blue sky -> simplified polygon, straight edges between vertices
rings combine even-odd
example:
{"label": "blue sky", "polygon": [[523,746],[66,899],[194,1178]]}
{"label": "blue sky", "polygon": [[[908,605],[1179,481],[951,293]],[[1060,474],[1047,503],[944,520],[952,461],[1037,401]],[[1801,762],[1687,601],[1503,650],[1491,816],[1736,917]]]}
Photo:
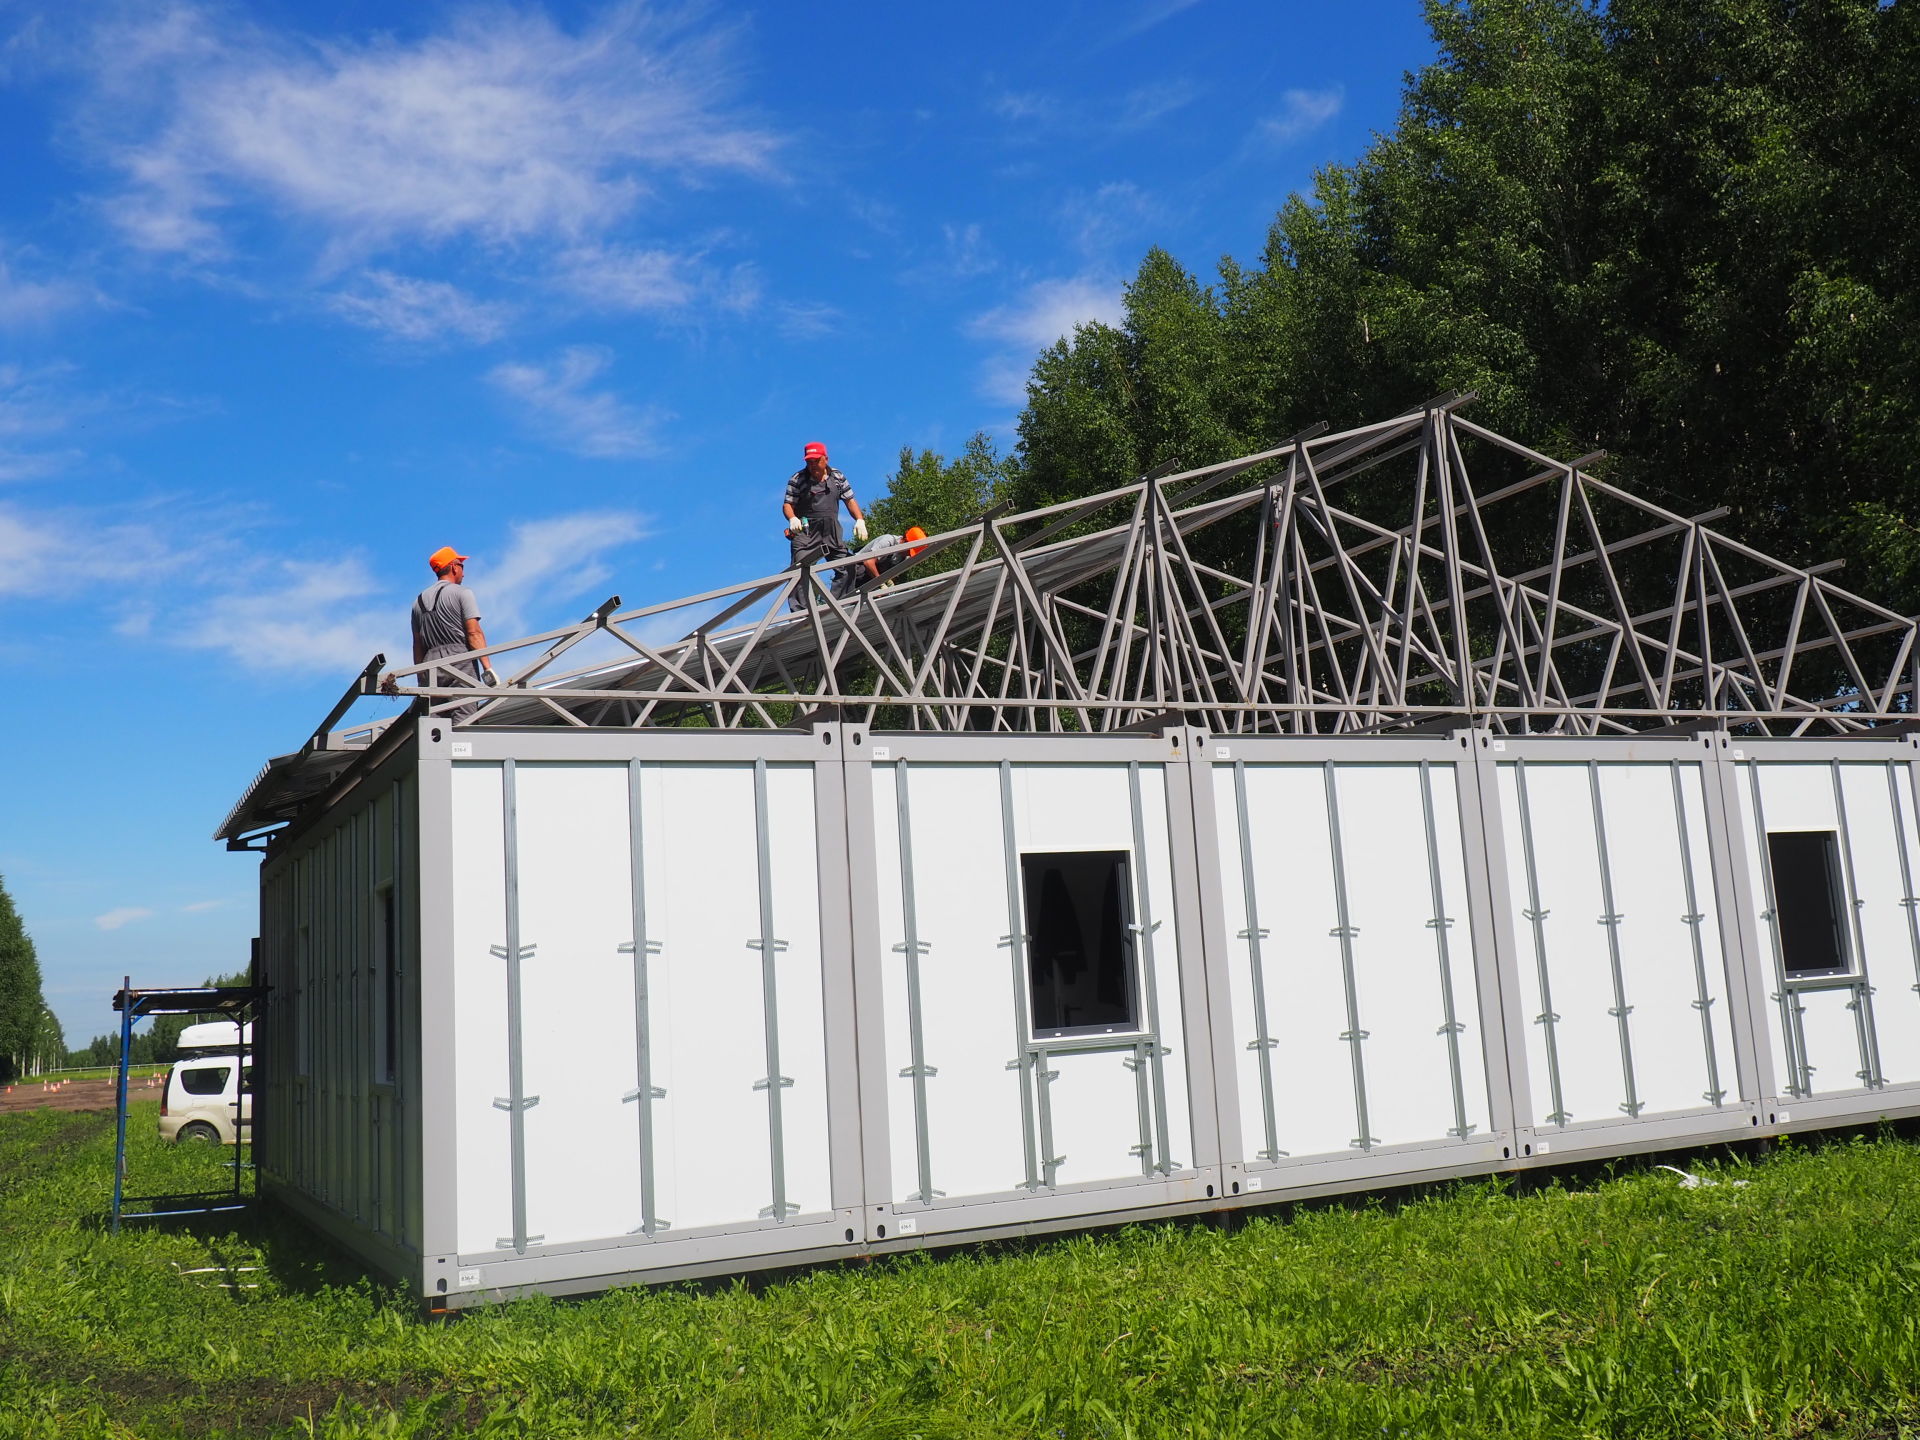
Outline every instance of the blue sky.
{"label": "blue sky", "polygon": [[1206,276],[1223,253],[1251,260],[1286,196],[1393,124],[1403,74],[1432,55],[1415,0],[1115,0],[1111,3],[796,6],[534,5],[0,1],[0,869],[39,946],[50,1000],[75,1045],[111,1026],[106,997],[127,971],[140,983],[186,983],[245,963],[257,864],[206,839],[265,758],[295,748],[373,652],[405,653],[405,610],[439,544],[463,548],[492,639],[574,620],[611,592],[648,604],[779,569],[779,484],[817,437],[863,495],[878,492],[902,444],[954,451],[978,428],[1010,441],[1032,355],[1080,321],[1116,316],[1121,283],[1155,242]]}

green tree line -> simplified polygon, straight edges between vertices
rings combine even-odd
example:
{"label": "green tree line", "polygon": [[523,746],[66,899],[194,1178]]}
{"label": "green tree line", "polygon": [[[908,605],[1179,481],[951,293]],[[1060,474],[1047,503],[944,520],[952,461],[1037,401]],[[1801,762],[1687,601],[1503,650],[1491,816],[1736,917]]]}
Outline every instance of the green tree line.
{"label": "green tree line", "polygon": [[0,879],[0,1084],[60,1067],[65,1057],[65,1042],[59,1024],[45,1003],[37,951],[4,884]]}
{"label": "green tree line", "polygon": [[1256,261],[1221,260],[1207,282],[1159,247],[1147,252],[1127,289],[1120,324],[1085,324],[1036,359],[1013,455],[1001,458],[982,436],[957,460],[905,450],[880,512],[935,531],[1000,498],[1023,508],[1098,492],[1177,459],[1190,467],[1249,453],[1323,420],[1339,428],[1385,417],[1447,390],[1477,391],[1472,418],[1554,455],[1608,451],[1609,477],[1685,514],[1730,505],[1723,528],[1792,562],[1847,556],[1853,586],[1911,612],[1920,601],[1920,353],[1920,6],[1909,0],[1428,0],[1436,58],[1407,80],[1397,124],[1353,163],[1329,166],[1275,215]]}

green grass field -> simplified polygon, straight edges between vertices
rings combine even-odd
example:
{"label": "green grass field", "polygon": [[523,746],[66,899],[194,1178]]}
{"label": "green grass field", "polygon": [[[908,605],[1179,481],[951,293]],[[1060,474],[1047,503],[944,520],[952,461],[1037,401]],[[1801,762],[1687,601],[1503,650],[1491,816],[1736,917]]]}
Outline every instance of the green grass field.
{"label": "green grass field", "polygon": [[[525,1301],[435,1323],[272,1216],[110,1236],[102,1225],[112,1148],[108,1117],[33,1113],[0,1116],[0,1437],[301,1435],[1037,1437],[1253,1436],[1895,1436],[1920,1431],[1920,1146],[1892,1139],[1787,1149],[1761,1163],[1711,1167],[1717,1186],[1685,1190],[1664,1172],[1633,1169],[1582,1189],[1461,1185],[1413,1202],[1321,1209],[1235,1227],[1151,1226],[1025,1248],[842,1267],[762,1284],[615,1293],[579,1302]],[[161,1148],[150,1101],[134,1111],[133,1189],[148,1193],[218,1186],[224,1177],[218,1148]]]}

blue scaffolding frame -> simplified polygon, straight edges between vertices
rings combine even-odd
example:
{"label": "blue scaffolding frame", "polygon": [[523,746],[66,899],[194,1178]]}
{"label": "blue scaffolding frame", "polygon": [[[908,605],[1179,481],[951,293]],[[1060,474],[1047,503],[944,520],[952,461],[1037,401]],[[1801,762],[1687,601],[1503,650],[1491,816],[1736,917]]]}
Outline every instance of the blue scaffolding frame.
{"label": "blue scaffolding frame", "polygon": [[[122,1220],[204,1214],[245,1208],[243,1149],[251,1145],[257,1116],[251,1113],[246,1085],[248,1028],[265,998],[264,986],[193,987],[135,990],[128,975],[111,1003],[121,1018],[116,1094],[116,1135],[110,1230],[117,1234]],[[125,1194],[130,1057],[134,1021],[153,1015],[212,1014],[235,1021],[238,1039],[233,1174],[231,1191],[183,1195],[129,1197]],[[127,1209],[128,1204],[170,1208]]]}

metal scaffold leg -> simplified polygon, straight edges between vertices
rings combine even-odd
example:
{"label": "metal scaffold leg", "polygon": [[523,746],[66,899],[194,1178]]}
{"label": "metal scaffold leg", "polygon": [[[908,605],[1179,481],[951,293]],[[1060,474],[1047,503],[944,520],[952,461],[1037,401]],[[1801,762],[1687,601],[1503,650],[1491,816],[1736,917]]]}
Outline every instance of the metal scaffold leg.
{"label": "metal scaffold leg", "polygon": [[645,878],[645,829],[643,819],[643,764],[636,759],[628,763],[630,849],[631,940],[618,946],[619,952],[633,956],[633,973],[636,1086],[622,1096],[623,1102],[636,1104],[640,1173],[640,1200],[642,1223],[634,1232],[650,1237],[671,1226],[658,1216],[656,1206],[656,1124],[653,1102],[666,1098],[667,1091],[653,1083],[653,1042],[651,1030],[651,959],[661,952],[661,943],[649,938]]}
{"label": "metal scaffold leg", "polygon": [[522,963],[535,954],[535,945],[520,943],[516,770],[514,760],[503,762],[503,846],[505,861],[505,945],[489,947],[491,955],[506,962],[509,1095],[493,1100],[494,1107],[508,1113],[509,1129],[513,1234],[496,1241],[497,1248],[511,1248],[520,1255],[545,1237],[528,1233],[526,1139],[525,1114],[540,1102],[538,1096],[525,1093],[522,973]]}
{"label": "metal scaffold leg", "polygon": [[788,942],[774,936],[774,920],[766,761],[758,758],[754,764],[754,790],[757,848],[760,936],[745,943],[760,956],[767,1075],[754,1082],[753,1088],[767,1094],[771,1203],[760,1211],[761,1217],[783,1222],[801,1208],[787,1197],[784,1119],[784,1091],[795,1083],[781,1072],[777,956],[788,949]]}

